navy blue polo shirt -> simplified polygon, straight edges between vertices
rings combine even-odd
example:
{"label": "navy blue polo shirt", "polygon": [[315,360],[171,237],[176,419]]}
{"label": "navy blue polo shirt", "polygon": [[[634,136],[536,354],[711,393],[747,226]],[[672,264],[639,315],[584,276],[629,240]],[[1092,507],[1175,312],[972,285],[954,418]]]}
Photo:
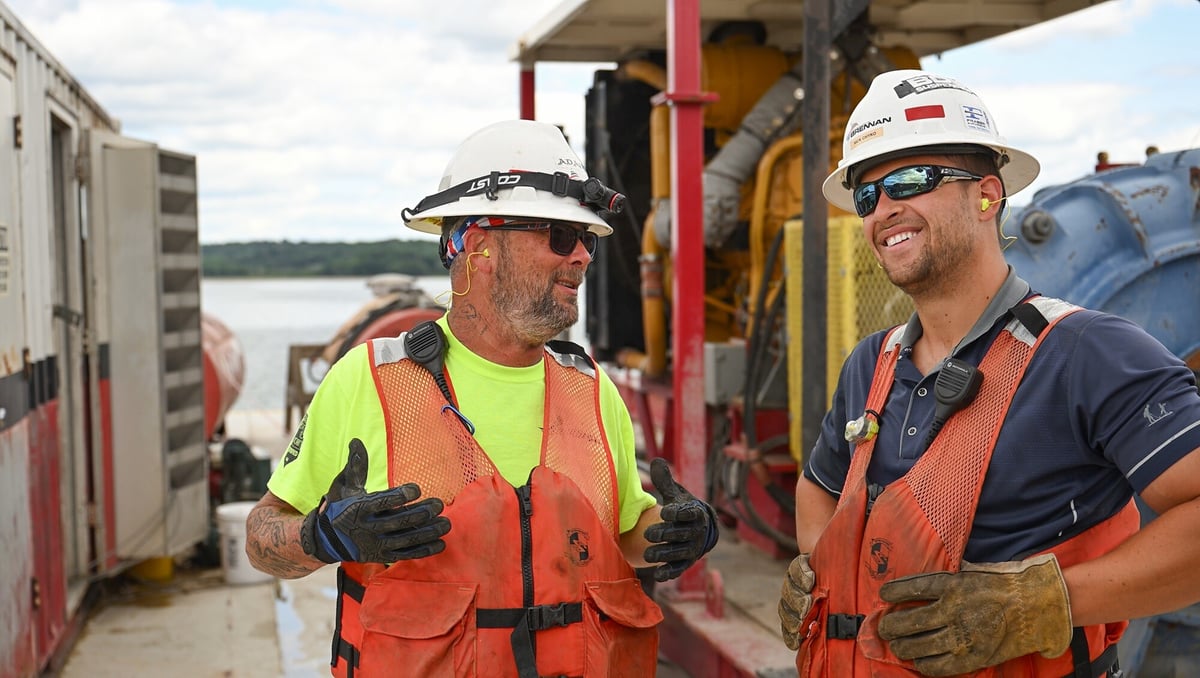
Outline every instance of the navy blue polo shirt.
{"label": "navy blue polo shirt", "polygon": [[[1180,458],[1200,447],[1200,398],[1192,370],[1140,327],[1120,317],[1083,309],[1064,318],[1046,336],[1030,363],[1003,424],[985,479],[964,559],[974,562],[996,562],[1020,559],[1061,542],[1110,517]],[[921,454],[934,414],[936,369],[923,376],[911,360],[912,345],[922,334],[915,314],[906,326],[895,371],[895,381],[881,416],[878,437],[868,472],[868,482],[886,486],[906,473]],[[844,438],[845,423],[862,415],[886,330],[863,339],[844,363],[830,411],[826,414],[819,437],[803,468],[804,476],[836,496],[841,495],[853,448]],[[1012,272],[975,327],[952,355],[976,367],[1009,319],[1008,309],[1028,295],[1029,285]]]}

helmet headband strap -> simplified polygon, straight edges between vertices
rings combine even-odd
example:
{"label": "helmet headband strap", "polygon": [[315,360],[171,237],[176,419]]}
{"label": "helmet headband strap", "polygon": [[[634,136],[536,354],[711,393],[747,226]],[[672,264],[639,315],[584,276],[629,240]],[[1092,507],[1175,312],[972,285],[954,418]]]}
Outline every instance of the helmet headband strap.
{"label": "helmet headband strap", "polygon": [[447,189],[426,197],[412,210],[404,209],[406,220],[425,211],[454,202],[462,198],[483,195],[490,200],[499,200],[497,190],[527,187],[549,192],[559,196],[573,198],[598,213],[607,212],[617,214],[624,209],[626,199],[624,195],[605,186],[595,176],[582,181],[572,179],[563,172],[552,173],[511,171],[507,172],[493,171],[488,175],[465,181]]}

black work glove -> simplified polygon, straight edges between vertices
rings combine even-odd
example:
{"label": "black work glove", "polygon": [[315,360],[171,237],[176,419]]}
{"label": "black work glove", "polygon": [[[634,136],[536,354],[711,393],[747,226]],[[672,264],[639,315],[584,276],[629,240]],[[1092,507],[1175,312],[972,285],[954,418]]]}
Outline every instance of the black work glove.
{"label": "black work glove", "polygon": [[643,557],[649,563],[660,562],[665,564],[656,567],[654,573],[656,581],[663,582],[677,577],[715,546],[718,540],[718,530],[715,512],[707,503],[697,499],[673,479],[669,466],[665,460],[656,457],[651,463],[651,481],[663,498],[664,504],[660,512],[661,522],[649,526],[645,531],[645,538],[654,544],[645,550]]}
{"label": "black work glove", "polygon": [[409,483],[380,492],[366,493],[364,488],[368,467],[368,454],[361,441],[356,438],[349,442],[349,456],[346,466],[333,480],[327,493],[316,508],[306,516],[300,534],[302,547],[305,553],[327,563],[346,561],[380,563],[427,557],[445,550],[445,542],[441,539],[451,528],[450,520],[440,515],[445,505],[437,497],[410,504],[422,494],[417,484]]}

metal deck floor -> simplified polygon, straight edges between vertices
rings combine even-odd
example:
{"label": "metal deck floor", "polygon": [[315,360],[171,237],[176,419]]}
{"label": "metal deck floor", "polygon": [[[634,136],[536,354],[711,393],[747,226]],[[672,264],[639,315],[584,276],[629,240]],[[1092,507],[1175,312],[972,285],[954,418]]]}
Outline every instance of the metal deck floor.
{"label": "metal deck floor", "polygon": [[[313,678],[329,675],[328,660],[335,601],[335,568],[327,567],[299,580],[273,580],[262,583],[232,585],[225,582],[221,569],[190,569],[180,563],[169,582],[140,581],[124,576],[103,583],[105,589],[69,654],[60,675],[66,678],[115,678],[133,675],[167,675],[185,678]],[[684,615],[688,627],[701,629],[702,638],[723,637],[737,646],[730,650],[749,662],[788,665],[790,654],[782,644],[775,610],[786,565],[726,534],[707,560],[719,573],[725,589],[725,619],[713,619],[694,595],[679,595],[670,584],[659,587],[658,598],[677,615]],[[238,437],[277,461],[291,438],[282,429],[282,411],[233,411],[227,415],[226,428],[230,437]],[[707,665],[690,671],[665,659],[659,663],[658,678],[704,678],[710,674]],[[664,628],[663,647],[666,651],[668,634]]]}

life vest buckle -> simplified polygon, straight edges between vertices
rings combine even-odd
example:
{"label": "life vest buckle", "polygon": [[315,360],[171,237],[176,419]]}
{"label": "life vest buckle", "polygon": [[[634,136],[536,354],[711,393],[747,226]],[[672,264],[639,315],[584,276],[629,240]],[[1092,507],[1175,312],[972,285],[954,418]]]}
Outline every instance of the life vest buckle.
{"label": "life vest buckle", "polygon": [[826,635],[828,639],[853,639],[857,636],[865,615],[857,614],[858,615],[846,614],[832,613],[828,615]]}
{"label": "life vest buckle", "polygon": [[567,626],[570,622],[567,616],[567,602],[551,605],[544,605],[527,608],[527,622],[531,630],[541,630],[556,626]]}

